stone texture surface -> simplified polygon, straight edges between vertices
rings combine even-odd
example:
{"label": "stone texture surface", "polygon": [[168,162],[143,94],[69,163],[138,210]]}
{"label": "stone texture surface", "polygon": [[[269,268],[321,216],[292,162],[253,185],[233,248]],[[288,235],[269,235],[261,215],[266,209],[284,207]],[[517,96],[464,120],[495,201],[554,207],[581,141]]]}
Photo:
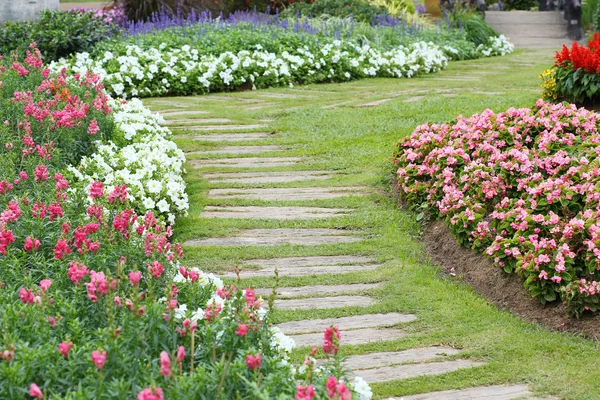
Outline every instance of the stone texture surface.
{"label": "stone texture surface", "polygon": [[236,236],[193,240],[188,240],[184,244],[190,246],[269,246],[289,244],[294,245],[317,245],[339,243],[349,243],[362,240],[362,237],[352,236],[351,231],[331,229],[310,229],[279,228],[275,229],[250,229],[243,231]]}
{"label": "stone texture surface", "polygon": [[374,107],[382,104],[389,101],[394,100],[394,98],[385,98],[387,99],[382,99],[375,101],[358,105],[356,106],[359,107]]}
{"label": "stone texture surface", "polygon": [[[277,296],[284,297],[294,297],[316,295],[335,295],[352,293],[375,289],[381,286],[381,283],[375,283],[371,284],[355,284],[333,285],[319,285],[295,287],[277,287],[276,292]],[[271,294],[273,288],[257,288],[255,291],[257,295],[265,297],[265,298]],[[333,301],[338,298],[335,296]]]}
{"label": "stone texture surface", "polygon": [[410,314],[392,313],[380,314],[368,314],[345,317],[292,321],[276,325],[286,334],[315,333],[321,333],[328,327],[332,325],[339,326],[343,331],[342,333],[355,329],[360,329],[391,326],[400,323],[412,322],[418,318],[414,315]]}
{"label": "stone texture surface", "polygon": [[415,102],[419,101],[425,98],[425,96],[412,96],[414,97],[410,97],[402,101],[405,103],[414,102]]}
{"label": "stone texture surface", "polygon": [[[340,265],[334,266],[330,265],[326,266],[320,265],[301,267],[278,267],[277,269],[279,276],[286,276],[290,277],[333,274],[341,274],[359,272],[374,270],[381,266],[378,264],[370,264],[366,265]],[[252,269],[242,270],[240,272],[240,277],[244,278],[257,277],[271,277],[275,276],[275,267],[265,268],[256,270]],[[230,272],[222,276],[227,277],[235,277],[236,273]]]}
{"label": "stone texture surface", "polygon": [[207,111],[195,109],[189,109],[191,110],[165,111],[157,111],[157,113],[164,117],[171,116],[188,115],[186,116],[199,115],[203,115],[208,113]]}
{"label": "stone texture surface", "polygon": [[275,300],[274,307],[277,309],[324,309],[350,307],[363,307],[370,306],[376,303],[370,296],[356,296],[342,295],[344,296],[326,297],[317,297],[298,299],[287,299]]}
{"label": "stone texture surface", "polygon": [[165,123],[167,125],[179,125],[189,127],[186,125],[193,124],[217,123],[227,123],[232,121],[227,118],[201,118],[193,119],[187,118],[189,119],[178,119],[166,120]]}
{"label": "stone texture surface", "polygon": [[477,387],[458,390],[453,390],[434,392],[403,397],[404,400],[508,400],[522,398],[531,394],[526,385],[500,385],[496,386]]}
{"label": "stone texture surface", "polygon": [[[359,345],[382,341],[389,341],[402,338],[404,334],[400,329],[378,329],[370,328],[353,330],[349,331],[345,330],[344,331],[340,325],[343,345]],[[290,335],[296,342],[297,347],[311,346],[320,346],[323,341],[323,332],[319,332],[314,333],[294,335]],[[361,374],[368,383],[372,381],[364,375],[371,370],[361,371]]]}
{"label": "stone texture surface", "polygon": [[55,10],[59,9],[59,0],[38,0],[16,1],[9,1],[5,0],[0,2],[0,22],[13,21],[25,21],[38,19],[41,11],[46,9]]}
{"label": "stone texture surface", "polygon": [[308,187],[304,188],[276,188],[222,189],[211,189],[208,193],[208,197],[213,198],[231,198],[254,199],[273,201],[287,201],[306,200],[329,199],[340,197],[359,195],[365,194],[368,188],[364,187]]}
{"label": "stone texture surface", "polygon": [[248,265],[256,265],[266,267],[296,267],[322,265],[335,265],[346,264],[369,263],[374,261],[373,257],[353,255],[335,255],[333,256],[318,256],[296,257],[290,257],[266,259],[255,259],[245,260],[244,263]]}
{"label": "stone texture surface", "polygon": [[417,348],[395,352],[389,352],[371,353],[360,355],[349,356],[344,363],[345,367],[352,370],[358,370],[410,363],[418,363],[438,357],[457,354],[459,350],[449,347],[433,346],[435,347]]}
{"label": "stone texture surface", "polygon": [[[453,361],[447,361],[417,364],[390,366],[372,369],[360,370],[358,374],[369,383],[378,382],[383,382],[395,380],[406,379],[420,376],[437,375],[455,371],[460,369],[477,367],[485,364],[468,360],[455,360]],[[440,397],[436,397],[438,400]]]}
{"label": "stone texture surface", "polygon": [[348,215],[353,210],[347,209],[312,207],[274,207],[268,206],[264,207],[258,206],[206,206],[200,215],[202,218],[225,218],[248,219],[272,219],[281,220],[304,219],[319,219],[336,217]]}
{"label": "stone texture surface", "polygon": [[254,184],[267,183],[283,183],[304,181],[317,180],[323,180],[331,178],[334,174],[334,173],[326,171],[287,171],[285,172],[255,172],[233,173],[208,173],[203,175],[209,182],[236,183]]}
{"label": "stone texture surface", "polygon": [[301,157],[266,157],[262,158],[256,157],[250,157],[246,158],[230,158],[214,159],[192,160],[189,161],[192,167],[198,168],[207,167],[224,167],[247,168],[253,168],[272,167],[293,165],[300,161]]}
{"label": "stone texture surface", "polygon": [[268,152],[280,151],[284,149],[280,146],[272,145],[266,145],[262,146],[228,146],[212,149],[187,153],[188,154],[252,154],[258,154]]}
{"label": "stone texture surface", "polygon": [[203,131],[222,130],[249,130],[266,128],[268,124],[255,124],[235,125],[229,124],[227,125],[207,125],[201,126],[185,127],[185,130],[193,131],[197,131],[199,130]]}
{"label": "stone texture surface", "polygon": [[269,133],[263,132],[254,132],[252,133],[229,133],[215,134],[193,135],[177,135],[177,137],[182,138],[188,138],[193,140],[209,142],[235,142],[246,141],[259,140],[264,139],[269,137]]}

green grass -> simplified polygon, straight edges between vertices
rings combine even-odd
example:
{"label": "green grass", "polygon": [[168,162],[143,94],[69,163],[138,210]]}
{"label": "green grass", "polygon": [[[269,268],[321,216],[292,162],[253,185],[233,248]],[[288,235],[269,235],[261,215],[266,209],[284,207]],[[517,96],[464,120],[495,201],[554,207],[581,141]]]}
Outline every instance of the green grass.
{"label": "green grass", "polygon": [[[425,392],[494,384],[527,383],[540,396],[551,395],[567,399],[600,399],[600,350],[597,343],[571,334],[553,332],[522,320],[489,304],[466,285],[451,281],[425,259],[419,238],[421,227],[414,214],[398,208],[389,195],[392,175],[391,156],[395,142],[425,121],[446,122],[460,114],[469,115],[487,108],[500,112],[508,107],[531,107],[541,94],[537,75],[552,63],[551,52],[518,52],[508,57],[453,63],[442,73],[410,80],[375,79],[342,84],[313,85],[291,89],[275,89],[267,92],[299,96],[294,98],[267,98],[264,91],[216,95],[178,100],[208,113],[201,118],[228,117],[235,123],[274,119],[269,129],[278,132],[272,139],[245,143],[228,143],[223,145],[278,144],[287,149],[279,155],[305,157],[306,161],[297,166],[273,168],[267,170],[334,170],[339,174],[330,180],[270,185],[209,184],[195,169],[188,169],[187,180],[191,206],[190,214],[176,225],[177,240],[231,235],[244,228],[299,227],[334,227],[360,231],[366,240],[357,243],[319,246],[231,247],[186,247],[187,264],[209,271],[220,272],[233,269],[242,259],[314,255],[353,254],[373,255],[384,265],[376,272],[280,279],[283,286],[353,283],[384,282],[382,288],[367,291],[378,301],[376,305],[364,308],[351,307],[338,309],[290,311],[276,310],[273,315],[276,322],[300,319],[351,315],[375,312],[414,312],[419,318],[414,322],[401,325],[408,335],[397,341],[343,347],[346,355],[379,351],[393,351],[442,343],[462,349],[461,354],[455,357],[487,362],[486,366],[435,376],[422,377],[373,385],[376,397],[399,396]],[[324,220],[298,221],[201,219],[199,215],[204,206],[225,204],[281,205],[292,204],[356,209],[350,216]],[[366,185],[372,188],[369,195],[316,201],[288,202],[208,199],[205,192],[212,187],[264,187],[337,186]],[[212,147],[184,138],[176,139],[185,151],[195,151]],[[254,278],[240,283],[252,287],[268,287],[274,280]],[[393,99],[375,107],[355,107],[360,104],[389,98]],[[170,108],[149,99],[146,103],[157,110]],[[247,111],[245,106],[267,105],[259,110]],[[304,352],[297,349],[292,356],[300,361]],[[420,101],[404,102],[414,96],[424,96]],[[469,77],[480,78],[475,80],[439,80]],[[444,90],[456,97],[443,97]],[[343,104],[333,108],[322,108],[334,104]]]}

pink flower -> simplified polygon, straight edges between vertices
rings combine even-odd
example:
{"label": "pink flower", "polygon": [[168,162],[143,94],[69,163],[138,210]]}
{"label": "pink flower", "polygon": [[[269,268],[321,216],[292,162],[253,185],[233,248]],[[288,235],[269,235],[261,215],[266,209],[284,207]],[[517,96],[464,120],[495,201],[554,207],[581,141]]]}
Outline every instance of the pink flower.
{"label": "pink flower", "polygon": [[315,397],[315,393],[314,386],[312,385],[305,386],[297,385],[297,391],[295,396],[295,400],[311,400]]}
{"label": "pink flower", "polygon": [[61,342],[58,347],[58,351],[66,358],[68,358],[69,351],[74,347],[73,343],[71,342]]}
{"label": "pink flower", "polygon": [[336,391],[339,396],[339,400],[351,400],[352,396],[352,395],[349,389],[348,389],[343,381],[340,381],[336,388]]}
{"label": "pink flower", "polygon": [[170,355],[165,351],[160,352],[160,363],[161,367],[160,374],[166,377],[171,377],[172,375]]}
{"label": "pink flower", "polygon": [[141,272],[130,272],[128,275],[129,280],[130,282],[133,286],[137,286],[140,280],[142,275]]}
{"label": "pink flower", "polygon": [[326,384],[327,393],[329,397],[333,399],[334,398],[336,394],[337,380],[334,376],[330,376],[327,381]]}
{"label": "pink flower", "polygon": [[34,171],[35,179],[36,182],[42,181],[46,181],[48,178],[48,170],[46,166],[42,164],[41,164],[36,167]]}
{"label": "pink flower", "polygon": [[24,304],[33,304],[35,298],[32,290],[23,288],[20,288],[19,295],[19,297]]}
{"label": "pink flower", "polygon": [[234,333],[240,336],[245,336],[248,330],[248,325],[244,324],[238,324],[238,329]]}
{"label": "pink flower", "polygon": [[78,285],[79,283],[89,272],[86,266],[81,263],[74,262],[70,262],[69,264],[70,266],[67,274],[69,278],[70,278],[75,285]]}
{"label": "pink flower", "polygon": [[254,370],[260,367],[261,363],[261,356],[260,354],[256,354],[255,356],[248,354],[246,357],[245,362],[246,360],[246,365],[252,370]]}
{"label": "pink flower", "polygon": [[147,266],[151,273],[153,277],[158,279],[162,274],[164,270],[164,268],[162,264],[155,260],[151,265],[147,263]]}
{"label": "pink flower", "polygon": [[42,392],[40,388],[34,383],[33,382],[30,386],[29,395],[36,398],[41,399],[44,397]]}
{"label": "pink flower", "polygon": [[24,250],[27,252],[31,252],[34,250],[38,250],[41,244],[39,240],[29,236],[25,238]]}
{"label": "pink flower", "polygon": [[89,189],[89,193],[91,198],[96,198],[104,196],[103,185],[103,183],[97,181],[92,183]]}
{"label": "pink flower", "polygon": [[45,280],[40,281],[39,287],[40,285],[40,287],[43,291],[47,292],[51,285],[52,285],[52,281],[47,279],[43,279]]}
{"label": "pink flower", "polygon": [[88,134],[93,135],[97,133],[100,129],[96,121],[94,120],[92,120],[88,128]]}
{"label": "pink flower", "polygon": [[106,360],[106,351],[98,351],[94,350],[96,351],[92,351],[91,357],[92,361],[96,367],[100,370],[104,367]]}
{"label": "pink flower", "polygon": [[331,354],[335,355],[339,350],[339,342],[341,338],[341,334],[337,327],[327,327],[324,333],[323,347],[323,351],[327,354]]}
{"label": "pink flower", "polygon": [[177,351],[176,360],[178,363],[182,363],[185,357],[185,350],[184,346],[179,346],[178,350]]}
{"label": "pink flower", "polygon": [[162,388],[146,388],[139,393],[137,397],[137,400],[164,400]]}

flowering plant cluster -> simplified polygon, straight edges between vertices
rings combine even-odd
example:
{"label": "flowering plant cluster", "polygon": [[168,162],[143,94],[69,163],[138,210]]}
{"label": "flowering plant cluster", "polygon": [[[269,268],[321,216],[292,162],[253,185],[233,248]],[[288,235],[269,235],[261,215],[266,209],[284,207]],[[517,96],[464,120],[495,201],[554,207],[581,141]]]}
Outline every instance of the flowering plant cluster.
{"label": "flowering plant cluster", "polygon": [[77,8],[70,9],[69,12],[78,15],[86,14],[90,14],[94,18],[100,20],[106,24],[110,24],[121,25],[125,23],[126,19],[125,15],[124,6],[121,2],[113,6],[108,6],[101,9],[93,9],[81,7]]}
{"label": "flowering plant cluster", "polygon": [[600,92],[600,34],[595,33],[593,39],[589,41],[587,47],[580,45],[574,41],[571,49],[563,45],[563,49],[555,54],[556,59],[554,67],[550,70],[545,72],[540,76],[543,81],[542,86],[544,89],[544,98],[550,100],[565,100],[582,104],[595,103]]}
{"label": "flowering plant cluster", "polygon": [[[151,135],[139,103],[129,106],[112,101],[104,92],[98,76],[91,74],[70,76],[64,71],[54,75],[43,66],[38,50],[32,47],[24,61],[14,58],[0,63],[0,86],[3,118],[0,139],[3,162],[0,166],[0,321],[0,399],[106,399],[123,398],[145,400],[204,398],[246,398],[349,399],[354,395],[366,399],[371,397],[370,387],[358,377],[350,384],[341,365],[339,329],[331,327],[325,331],[322,349],[328,362],[315,367],[316,348],[300,367],[290,362],[288,356],[295,343],[270,324],[264,302],[253,290],[224,285],[219,278],[183,264],[181,245],[170,241],[173,229],[152,212],[137,212],[136,188],[122,181],[109,183],[95,180],[78,189],[68,166],[95,152],[96,137],[114,143],[143,141],[144,132]],[[169,175],[157,175],[162,188],[169,185]]]}
{"label": "flowering plant cluster", "polygon": [[533,109],[512,109],[496,114],[490,110],[465,118],[461,116],[451,124],[426,124],[418,127],[411,136],[398,143],[395,159],[399,187],[411,207],[434,217],[444,217],[451,230],[462,244],[484,252],[507,273],[516,273],[523,281],[529,292],[543,303],[561,300],[567,303],[570,314],[578,315],[587,310],[596,311],[600,308],[600,197],[598,189],[600,153],[599,114],[568,104],[553,105],[539,100]]}

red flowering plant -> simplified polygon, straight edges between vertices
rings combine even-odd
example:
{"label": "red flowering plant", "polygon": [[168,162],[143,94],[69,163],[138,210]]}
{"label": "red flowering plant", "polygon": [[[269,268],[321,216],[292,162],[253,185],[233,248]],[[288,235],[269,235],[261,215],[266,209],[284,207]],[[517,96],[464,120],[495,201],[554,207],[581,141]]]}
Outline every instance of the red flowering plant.
{"label": "red flowering plant", "polygon": [[337,367],[326,365],[308,377],[287,360],[293,341],[271,326],[262,301],[251,289],[239,290],[232,286],[226,287],[218,277],[181,265],[183,254],[181,246],[170,241],[172,229],[150,212],[138,215],[127,185],[107,186],[98,181],[91,183],[86,191],[74,190],[65,172],[69,163],[95,150],[89,136],[107,135],[113,123],[101,85],[95,76],[69,77],[64,72],[57,75],[46,73],[34,48],[29,55],[36,65],[18,63],[20,67],[3,69],[0,77],[3,90],[12,84],[14,95],[8,108],[2,109],[7,122],[0,132],[4,162],[0,168],[0,338],[0,399],[38,398],[43,399],[127,399],[251,398],[294,397],[301,381],[311,386],[306,398],[328,393],[327,381],[331,375],[337,382],[335,394],[346,400],[350,389],[338,383],[345,378]]}
{"label": "red flowering plant", "polygon": [[435,217],[443,217],[460,243],[485,252],[500,267],[508,273],[516,273],[523,281],[529,292],[543,303],[561,300],[567,303],[570,314],[578,315],[587,310],[598,311],[600,302],[600,137],[599,131],[600,114],[570,105],[553,105],[539,100],[533,109],[512,109],[496,114],[490,110],[465,118],[461,116],[451,124],[426,124],[418,127],[411,136],[398,142],[395,160],[399,185],[408,203],[412,208]]}
{"label": "red flowering plant", "polygon": [[574,41],[570,50],[565,44],[561,50],[555,54],[555,66],[551,69],[546,71],[540,76],[543,80],[544,100],[565,100],[581,104],[596,104],[600,91],[600,34],[595,33],[593,39],[589,41],[587,47],[580,45]]}

